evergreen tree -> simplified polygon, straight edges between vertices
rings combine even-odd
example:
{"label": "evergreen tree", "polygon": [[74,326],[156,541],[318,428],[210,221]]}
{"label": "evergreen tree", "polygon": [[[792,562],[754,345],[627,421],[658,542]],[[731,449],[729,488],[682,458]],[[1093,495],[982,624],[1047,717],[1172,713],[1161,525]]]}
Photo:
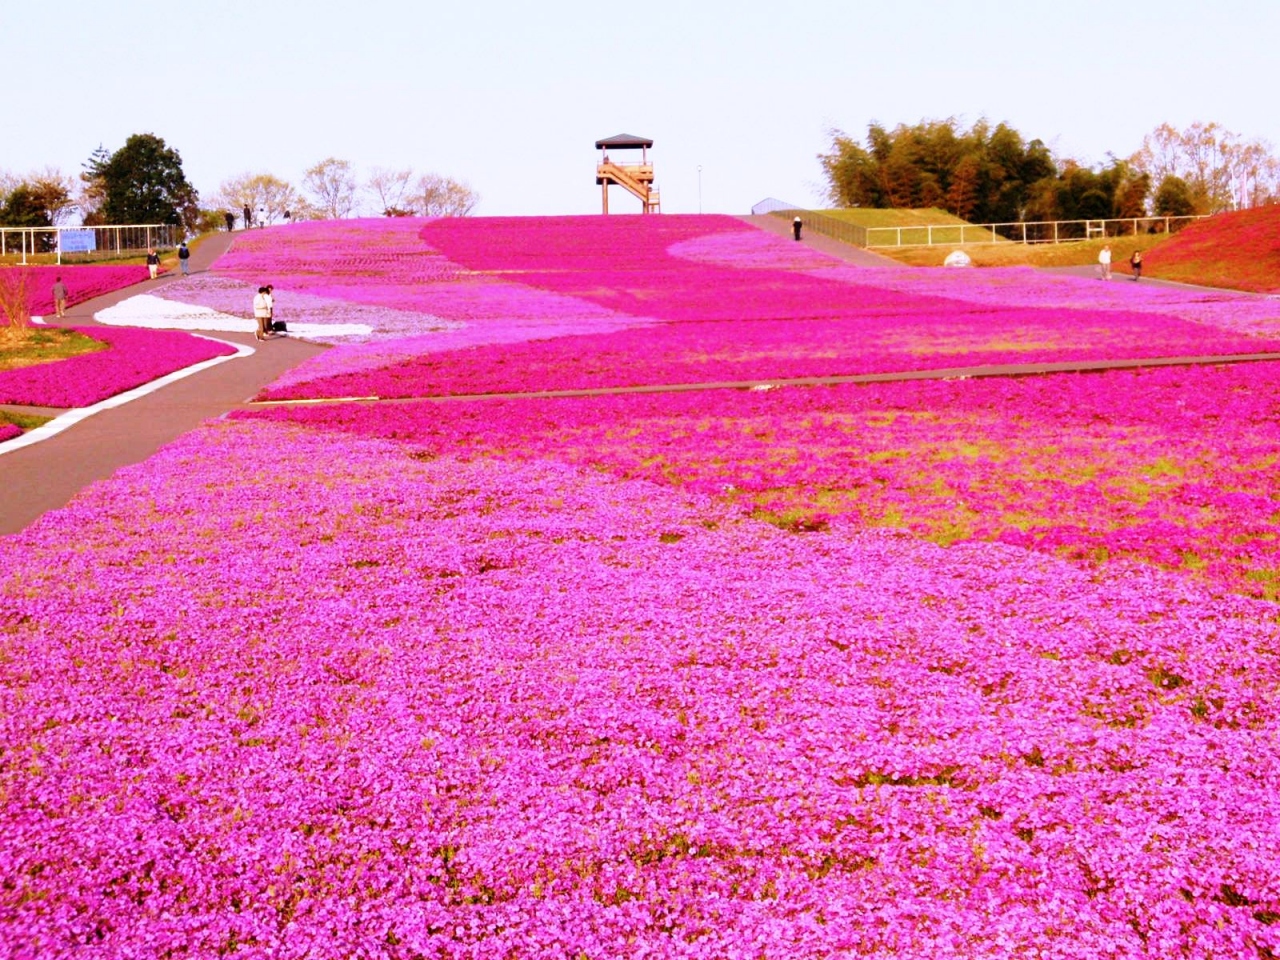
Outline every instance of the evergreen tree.
{"label": "evergreen tree", "polygon": [[82,185],[79,197],[79,203],[84,224],[92,226],[103,223],[101,211],[106,195],[104,172],[112,154],[100,143],[82,166],[80,177]]}
{"label": "evergreen tree", "polygon": [[31,184],[21,182],[6,195],[0,205],[0,226],[34,228],[52,227],[53,222],[46,205]]}
{"label": "evergreen tree", "polygon": [[149,134],[137,134],[128,138],[124,146],[111,155],[100,172],[105,196],[100,212],[104,223],[115,224],[133,223],[192,224],[199,216],[197,192],[185,178],[179,153],[166,145],[162,138]]}

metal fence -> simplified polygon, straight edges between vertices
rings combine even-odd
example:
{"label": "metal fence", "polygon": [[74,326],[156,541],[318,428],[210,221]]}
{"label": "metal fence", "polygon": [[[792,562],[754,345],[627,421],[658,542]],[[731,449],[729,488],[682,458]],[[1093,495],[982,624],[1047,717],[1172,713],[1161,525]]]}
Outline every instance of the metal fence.
{"label": "metal fence", "polygon": [[184,237],[183,228],[177,225],[150,224],[146,225],[109,225],[105,226],[32,228],[0,227],[0,259],[11,258],[25,265],[29,258],[42,262],[49,260],[59,264],[68,261],[110,259],[134,255],[149,250],[175,247]]}
{"label": "metal fence", "polygon": [[771,214],[788,219],[799,216],[806,228],[844,242],[864,247],[869,246],[867,228],[817,211],[803,209],[776,199],[770,198],[752,206],[752,215]]}
{"label": "metal fence", "polygon": [[1205,216],[1157,217],[1056,221],[1024,221],[1008,223],[982,224],[909,225],[874,227],[863,226],[817,211],[807,210],[770,198],[752,207],[752,214],[770,214],[788,219],[800,217],[806,228],[841,241],[864,247],[908,247],[912,246],[994,244],[1013,242],[1026,244],[1057,243],[1111,237],[1172,233]]}

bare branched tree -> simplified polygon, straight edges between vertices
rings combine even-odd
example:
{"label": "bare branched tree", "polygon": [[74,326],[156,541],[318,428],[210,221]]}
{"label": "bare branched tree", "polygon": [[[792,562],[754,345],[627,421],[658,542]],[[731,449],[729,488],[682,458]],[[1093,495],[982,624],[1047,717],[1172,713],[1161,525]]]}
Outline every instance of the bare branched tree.
{"label": "bare branched tree", "polygon": [[247,206],[253,211],[258,222],[269,225],[282,219],[287,212],[294,217],[303,211],[304,201],[288,182],[267,173],[250,174],[245,173],[228,179],[222,183],[215,198],[216,206],[237,213]]}
{"label": "bare branched tree", "polygon": [[411,167],[397,170],[375,166],[371,172],[366,183],[366,188],[376,201],[376,207],[385,216],[406,216],[412,214],[411,205],[406,199],[413,176]]}
{"label": "bare branched tree", "polygon": [[1158,185],[1173,179],[1185,182],[1196,211],[1205,213],[1258,206],[1275,199],[1280,193],[1280,161],[1275,157],[1271,145],[1259,140],[1247,141],[1216,123],[1195,122],[1182,131],[1167,123],[1162,124],[1144,138],[1142,147],[1130,161],[1136,168],[1150,175],[1152,182]]}
{"label": "bare branched tree", "polygon": [[467,184],[441,175],[428,173],[419,178],[415,198],[415,205],[422,216],[439,217],[468,216],[479,202],[480,196]]}
{"label": "bare branched tree", "polygon": [[355,209],[357,196],[357,184],[349,161],[330,157],[309,168],[304,174],[303,187],[311,195],[318,215],[328,219],[339,219],[349,217]]}

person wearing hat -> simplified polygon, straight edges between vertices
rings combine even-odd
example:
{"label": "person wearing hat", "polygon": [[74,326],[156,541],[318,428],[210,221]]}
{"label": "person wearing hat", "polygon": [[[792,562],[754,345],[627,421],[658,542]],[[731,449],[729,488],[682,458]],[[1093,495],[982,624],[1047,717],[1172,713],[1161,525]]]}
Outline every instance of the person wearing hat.
{"label": "person wearing hat", "polygon": [[802,226],[802,221],[800,217],[796,216],[793,221],[793,230],[794,240],[798,242],[801,238]]}
{"label": "person wearing hat", "polygon": [[189,264],[190,252],[184,239],[180,244],[177,253],[182,276],[189,276]]}

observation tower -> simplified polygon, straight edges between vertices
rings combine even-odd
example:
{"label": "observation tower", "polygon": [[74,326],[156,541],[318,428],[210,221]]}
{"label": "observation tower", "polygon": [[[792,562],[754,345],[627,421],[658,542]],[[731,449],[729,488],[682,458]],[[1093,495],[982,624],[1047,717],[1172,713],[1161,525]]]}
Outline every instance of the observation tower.
{"label": "observation tower", "polygon": [[[642,202],[642,212],[646,214],[660,212],[659,192],[653,184],[654,179],[653,166],[647,159],[647,150],[653,146],[652,140],[627,134],[619,134],[596,142],[595,147],[603,153],[596,172],[596,184],[602,186],[602,214],[609,214],[609,185],[618,183]],[[608,151],[630,150],[641,150],[641,163],[623,163],[612,161]]]}

